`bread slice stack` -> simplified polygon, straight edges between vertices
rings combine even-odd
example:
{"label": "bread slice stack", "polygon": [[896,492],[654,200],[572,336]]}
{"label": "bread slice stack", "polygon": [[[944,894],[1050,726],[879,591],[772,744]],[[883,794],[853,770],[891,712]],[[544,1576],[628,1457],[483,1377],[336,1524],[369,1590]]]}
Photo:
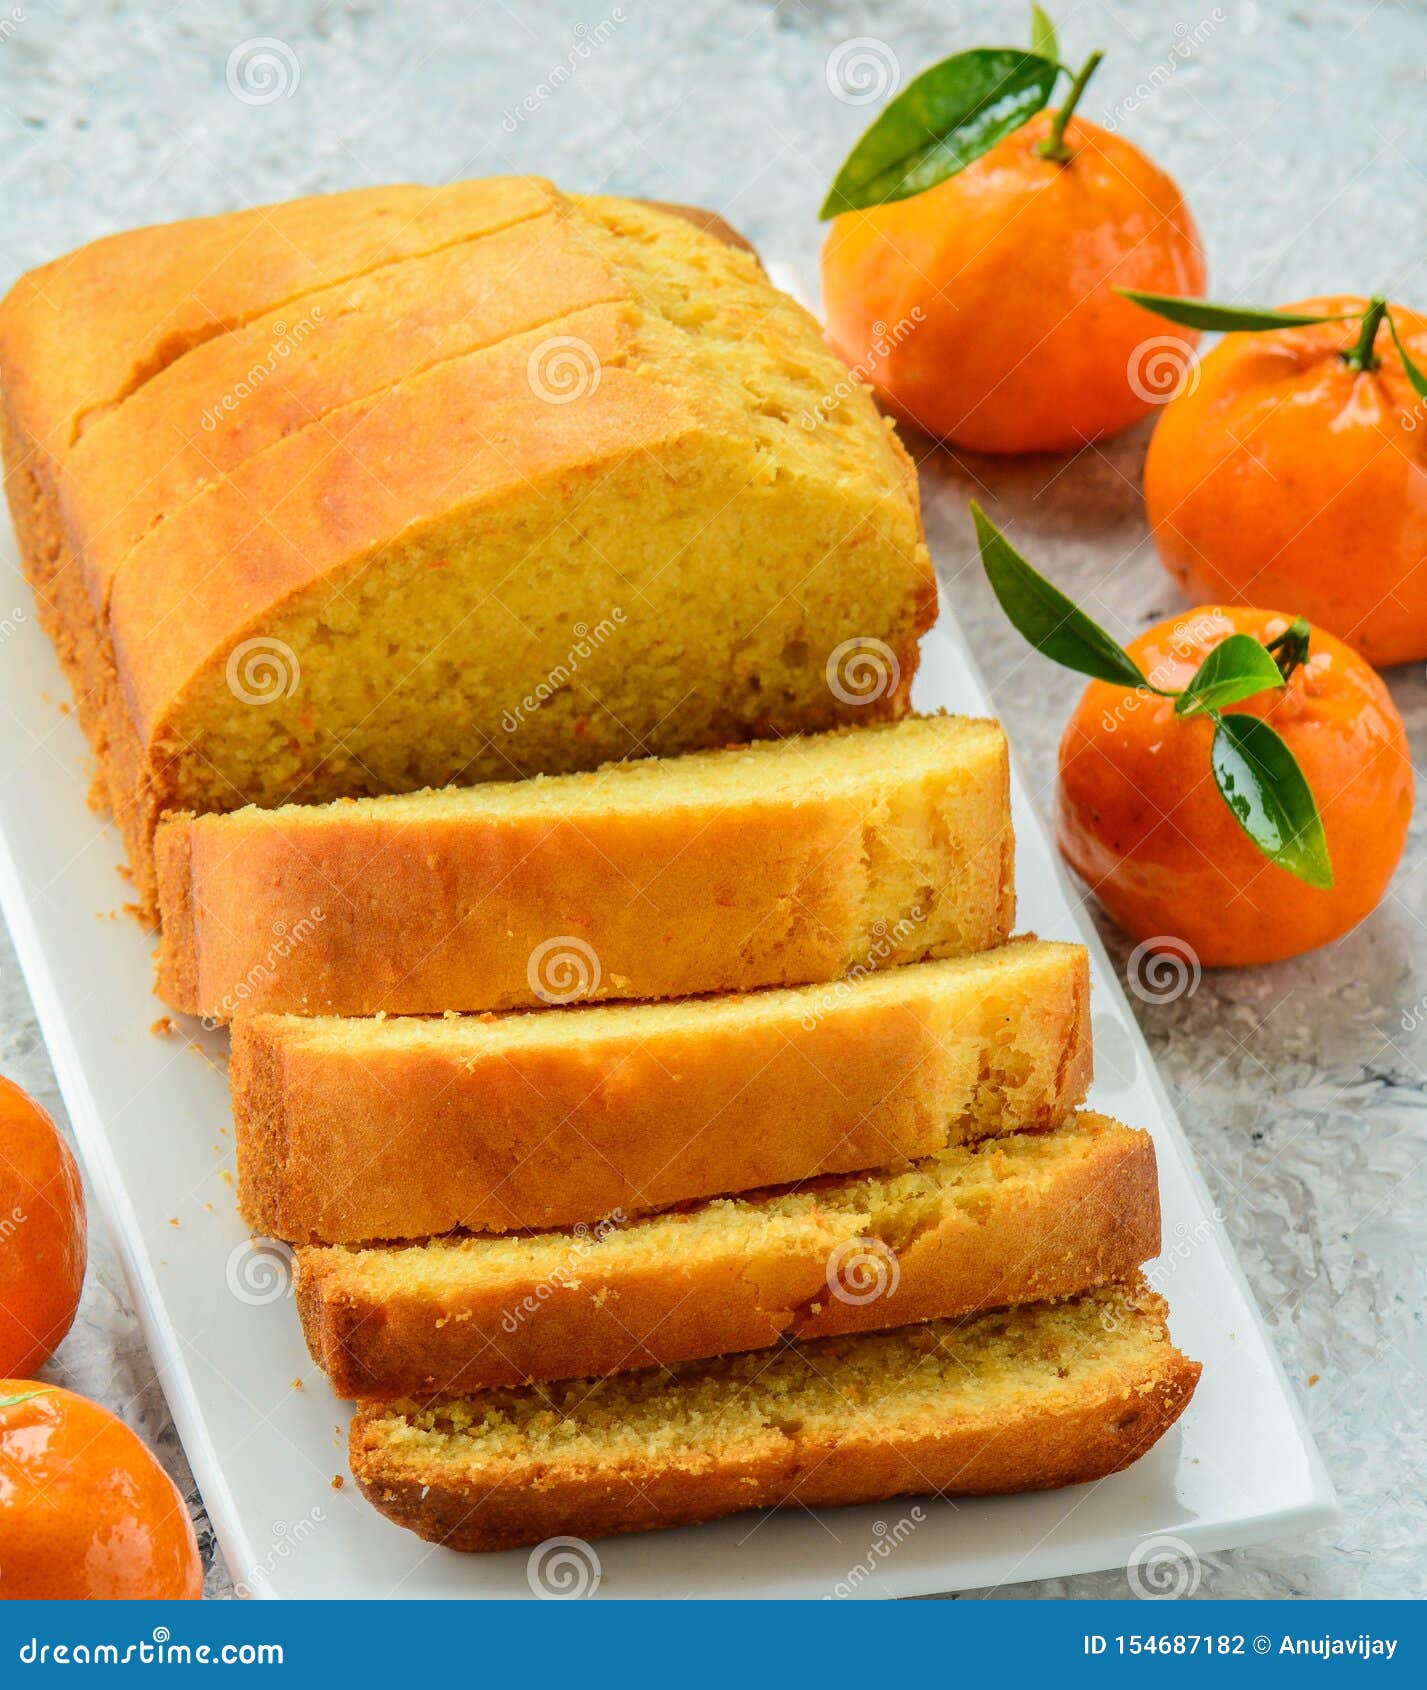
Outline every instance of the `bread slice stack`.
{"label": "bread slice stack", "polygon": [[252,1227],[296,1246],[298,1307],[311,1353],[355,1409],[351,1469],[377,1509],[429,1540],[473,1551],[698,1522],[747,1508],[1039,1488],[1098,1478],[1135,1461],[1181,1414],[1198,1380],[1139,1270],[1160,1248],[1157,1179],[1149,1136],[1083,1108],[1092,1075],[1087,957],[1081,946],[1016,937],[1005,737],[994,722],[908,715],[908,689],[936,597],[908,459],[865,395],[738,242],[675,209],[564,195],[537,178],[352,193],[116,237],[24,277],[0,307],[6,490],[43,617],[69,674],[146,913],[160,923],[158,990],[175,1009],[230,1027],[241,1210]]}
{"label": "bread slice stack", "polygon": [[[463,896],[480,913],[505,896],[511,913],[488,947],[455,938],[441,967],[461,1006],[438,1015],[400,1012],[399,995],[429,988],[362,977],[359,927],[316,922],[293,952],[260,969],[233,1024],[231,1071],[243,1212],[254,1228],[296,1245],[297,1304],[310,1350],[338,1393],[358,1401],[349,1454],[362,1491],[388,1516],[434,1542],[472,1550],[697,1522],[744,1508],[1047,1487],[1101,1477],[1137,1459],[1179,1416],[1199,1375],[1169,1340],[1166,1308],[1139,1275],[1161,1244],[1157,1176],[1150,1137],[1082,1107],[1092,1077],[1087,959],[1082,946],[1011,937],[1011,831],[1004,742],[994,724],[910,716],[899,723],[503,787],[164,821],[157,856],[184,912],[165,921],[188,957],[189,1007],[219,1013],[252,944],[227,924],[241,904],[286,921],[294,855],[324,877],[363,840],[376,857],[433,864],[433,901],[466,884],[451,863],[521,861],[506,893],[476,872]],[[604,956],[627,958],[619,998],[608,990]],[[309,1013],[355,997],[371,1014]],[[480,1009],[477,991],[537,1006]],[[620,854],[628,872],[601,886],[598,869]],[[681,896],[659,893],[667,864],[677,865]],[[374,907],[369,922],[399,938],[399,921]],[[571,926],[554,952],[538,937],[544,927]],[[740,966],[760,984],[717,991]],[[764,871],[749,884],[745,849]]]}

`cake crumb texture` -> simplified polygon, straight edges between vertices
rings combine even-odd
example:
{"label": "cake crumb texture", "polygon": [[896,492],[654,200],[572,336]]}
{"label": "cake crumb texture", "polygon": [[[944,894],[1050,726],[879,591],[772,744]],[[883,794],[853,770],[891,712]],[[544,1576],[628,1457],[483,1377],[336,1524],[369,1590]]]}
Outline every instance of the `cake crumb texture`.
{"label": "cake crumb texture", "polygon": [[880,1328],[1070,1294],[1129,1276],[1161,1248],[1157,1176],[1150,1137],[1085,1111],[1054,1131],[1011,1135],[941,1152],[904,1171],[806,1181],[791,1189],[714,1200],[626,1223],[514,1236],[453,1235],[410,1246],[305,1248],[297,1251],[297,1304],[310,1351],[340,1396],[376,1398],[419,1396],[650,1367],[766,1346],[777,1341]]}
{"label": "cake crumb texture", "polygon": [[599,771],[389,797],[165,819],[156,838],[162,936],[157,988],[171,1006],[218,1021],[252,1011],[355,1015],[538,1007],[560,996],[559,966],[568,964],[582,1001],[658,998],[832,979],[849,972],[989,949],[1009,938],[1014,910],[1008,768],[1004,736],[993,722],[940,716],[727,749],[609,764]]}
{"label": "cake crumb texture", "polygon": [[827,1339],[674,1368],[436,1400],[360,1406],[352,1424],[349,1455],[358,1486],[379,1511],[426,1539],[462,1550],[494,1550],[568,1534],[587,1538],[694,1523],[749,1509],[798,1504],[812,1508],[912,1495],[1016,1492],[1086,1482],[1119,1470],[1144,1454],[1175,1421],[1191,1397],[1201,1371],[1171,1344],[1163,1300],[1137,1281],[1072,1298],[887,1332]]}
{"label": "cake crumb texture", "polygon": [[901,1164],[977,1138],[1059,1124],[1083,1099],[1091,1078],[1087,956],[1080,946],[1020,940],[979,956],[925,962],[818,985],[656,1004],[574,1006],[501,1016],[339,1018],[254,1015],[234,1023],[231,1068],[242,1212],[254,1229],[296,1244],[411,1239],[457,1230],[500,1231],[569,1226],[813,1176]]}
{"label": "cake crumb texture", "polygon": [[147,909],[154,905],[153,830],[166,810],[205,813],[595,768],[607,761],[893,719],[905,713],[920,637],[936,612],[911,463],[869,398],[825,347],[814,319],[770,286],[755,258],[677,215],[625,200],[569,198],[539,178],[497,178],[434,189],[363,190],[111,237],[21,278],[0,306],[0,372],[7,495],[43,622],[58,645]]}

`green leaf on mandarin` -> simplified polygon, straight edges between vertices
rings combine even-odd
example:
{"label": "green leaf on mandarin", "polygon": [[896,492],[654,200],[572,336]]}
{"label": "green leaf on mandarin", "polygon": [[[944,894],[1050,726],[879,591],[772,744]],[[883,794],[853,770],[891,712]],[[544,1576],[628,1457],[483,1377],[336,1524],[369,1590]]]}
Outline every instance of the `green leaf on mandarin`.
{"label": "green leaf on mandarin", "polygon": [[1059,63],[1060,55],[1057,33],[1053,22],[1039,5],[1031,3],[1030,48],[1032,53],[1053,63]]}
{"label": "green leaf on mandarin", "polygon": [[1312,325],[1360,318],[1360,312],[1325,315],[1297,313],[1275,309],[1222,304],[1194,298],[1159,294],[1116,286],[1114,292],[1157,315],[1182,326],[1208,331],[1249,332]]}
{"label": "green leaf on mandarin", "polygon": [[974,500],[970,503],[983,566],[998,600],[1011,622],[1029,643],[1058,664],[1089,676],[1125,687],[1149,687],[1146,676],[1124,649],[1040,574],[1014,548]]}
{"label": "green leaf on mandarin", "polygon": [[1058,64],[1023,49],[986,47],[953,55],[920,74],[888,104],[861,137],[839,171],[819,213],[820,220],[921,194],[963,169],[1046,105],[1059,72]]}
{"label": "green leaf on mandarin", "polygon": [[1278,665],[1265,646],[1248,634],[1235,632],[1230,634],[1209,652],[1175,703],[1175,714],[1182,715],[1218,709],[1243,700],[1266,690],[1282,688],[1285,682]]}
{"label": "green leaf on mandarin", "polygon": [[1427,377],[1411,358],[1407,352],[1399,335],[1397,327],[1390,310],[1386,314],[1392,340],[1402,362],[1405,374],[1418,397],[1427,398]]}
{"label": "green leaf on mandarin", "polygon": [[0,1397],[0,1410],[32,1400],[52,1391],[53,1387],[41,1385],[31,1390],[18,1393],[5,1397]]}
{"label": "green leaf on mandarin", "polygon": [[1235,712],[1218,718],[1211,748],[1211,767],[1217,787],[1245,834],[1266,858],[1316,889],[1328,890],[1335,884],[1322,823],[1312,791],[1288,745],[1265,720]]}

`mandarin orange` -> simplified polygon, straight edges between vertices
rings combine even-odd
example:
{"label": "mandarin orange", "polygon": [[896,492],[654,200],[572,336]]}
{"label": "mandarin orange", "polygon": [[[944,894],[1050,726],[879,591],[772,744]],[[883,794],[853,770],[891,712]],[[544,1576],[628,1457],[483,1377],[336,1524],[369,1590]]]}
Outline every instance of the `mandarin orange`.
{"label": "mandarin orange", "polygon": [[0,1375],[23,1376],[32,1372],[53,1352],[70,1328],[79,1301],[86,1261],[86,1218],[80,1176],[73,1156],[48,1113],[14,1083],[0,1076]]}
{"label": "mandarin orange", "polygon": [[[1402,721],[1379,675],[1343,642],[1316,628],[1310,630],[1306,663],[1292,671],[1285,689],[1265,691],[1232,707],[1267,720],[1292,750],[1317,801],[1333,869],[1334,886],[1320,891],[1267,860],[1246,836],[1215,785],[1209,756],[1214,724],[1204,715],[1176,716],[1172,699],[1096,681],[1087,686],[1060,744],[1057,828],[1061,852],[1117,923],[1137,941],[1164,940],[1166,950],[1189,946],[1203,965],[1241,965],[1281,960],[1326,943],[1351,929],[1377,906],[1402,852],[1412,811],[1413,774]],[[1170,691],[1185,687],[1209,651],[1235,630],[1267,642],[1286,630],[1292,617],[1264,610],[1206,606],[1151,628],[1126,647],[1153,684]]]}
{"label": "mandarin orange", "polygon": [[1143,311],[1112,291],[1115,285],[1180,294],[1202,293],[1206,270],[1195,224],[1175,183],[1127,140],[1076,116],[1065,129],[1068,160],[1047,159],[1036,149],[1050,134],[1055,114],[1043,111],[959,172],[919,195],[836,216],[823,249],[822,280],[829,340],[894,413],[961,449],[991,453],[1071,450],[1123,428],[1148,411],[1189,364],[1197,333],[1168,324],[1157,329]]}
{"label": "mandarin orange", "polygon": [[[1369,369],[1354,369],[1348,361],[1361,330],[1358,321],[1228,335],[1205,356],[1195,375],[1162,411],[1150,443],[1143,477],[1147,514],[1161,559],[1187,597],[1237,602],[1290,604],[1379,667],[1427,657],[1427,404],[1416,395],[1385,326],[1378,329]],[[1427,368],[1427,318],[1392,305],[1395,325],[1415,364]],[[1305,300],[1283,309],[1307,315],[1365,311],[1369,301],[1345,296]]]}
{"label": "mandarin orange", "polygon": [[202,1568],[193,1527],[177,1488],[139,1438],[107,1409],[60,1387],[22,1380],[0,1380],[0,1597],[15,1599],[195,1599],[202,1594]]}

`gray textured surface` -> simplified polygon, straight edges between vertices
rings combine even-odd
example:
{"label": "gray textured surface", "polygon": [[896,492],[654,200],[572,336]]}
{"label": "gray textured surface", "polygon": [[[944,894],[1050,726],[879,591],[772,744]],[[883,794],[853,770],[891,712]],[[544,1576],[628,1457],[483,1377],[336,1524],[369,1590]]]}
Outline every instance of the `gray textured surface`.
{"label": "gray textured surface", "polygon": [[[890,45],[905,76],[954,46],[1021,36],[1022,4],[760,4],[694,0],[474,5],[465,3],[110,6],[28,0],[0,10],[0,286],[25,267],[115,228],[366,182],[536,170],[571,186],[709,204],[742,226],[767,254],[812,271],[817,235],[812,213],[845,148],[871,113],[828,92],[828,55],[855,36]],[[1206,976],[1192,998],[1141,1009],[1142,1019],[1342,1496],[1346,1519],[1336,1532],[1215,1557],[1203,1567],[1199,1596],[1420,1596],[1427,1535],[1427,1269],[1419,1243],[1427,1200],[1427,1039],[1409,1012],[1427,1022],[1427,856],[1420,817],[1389,898],[1367,926],[1326,952],[1272,969]],[[1427,12],[1417,5],[1081,2],[1056,8],[1067,57],[1101,44],[1109,56],[1085,108],[1098,118],[1143,82],[1151,90],[1121,127],[1178,178],[1201,224],[1216,294],[1271,301],[1321,291],[1386,289],[1421,308],[1427,301],[1427,228],[1420,217],[1427,146]],[[1018,752],[1045,803],[1073,685],[1021,651],[969,563],[965,494],[974,491],[1066,587],[1124,635],[1179,607],[1146,542],[1137,482],[1145,428],[1069,460],[959,461],[931,450],[922,464],[933,550],[983,661]],[[50,1373],[123,1412],[193,1491],[111,1250],[96,1236],[81,1317]],[[52,1074],[7,940],[0,944],[0,1068],[59,1112]],[[229,55],[258,36],[278,39],[279,97],[250,104],[229,89]],[[1389,676],[1419,763],[1427,729],[1427,685],[1419,665]],[[1124,1595],[1124,1575],[1106,1573],[999,1594]],[[1121,964],[1130,947],[1105,929]],[[230,1588],[215,1566],[212,1593]]]}

